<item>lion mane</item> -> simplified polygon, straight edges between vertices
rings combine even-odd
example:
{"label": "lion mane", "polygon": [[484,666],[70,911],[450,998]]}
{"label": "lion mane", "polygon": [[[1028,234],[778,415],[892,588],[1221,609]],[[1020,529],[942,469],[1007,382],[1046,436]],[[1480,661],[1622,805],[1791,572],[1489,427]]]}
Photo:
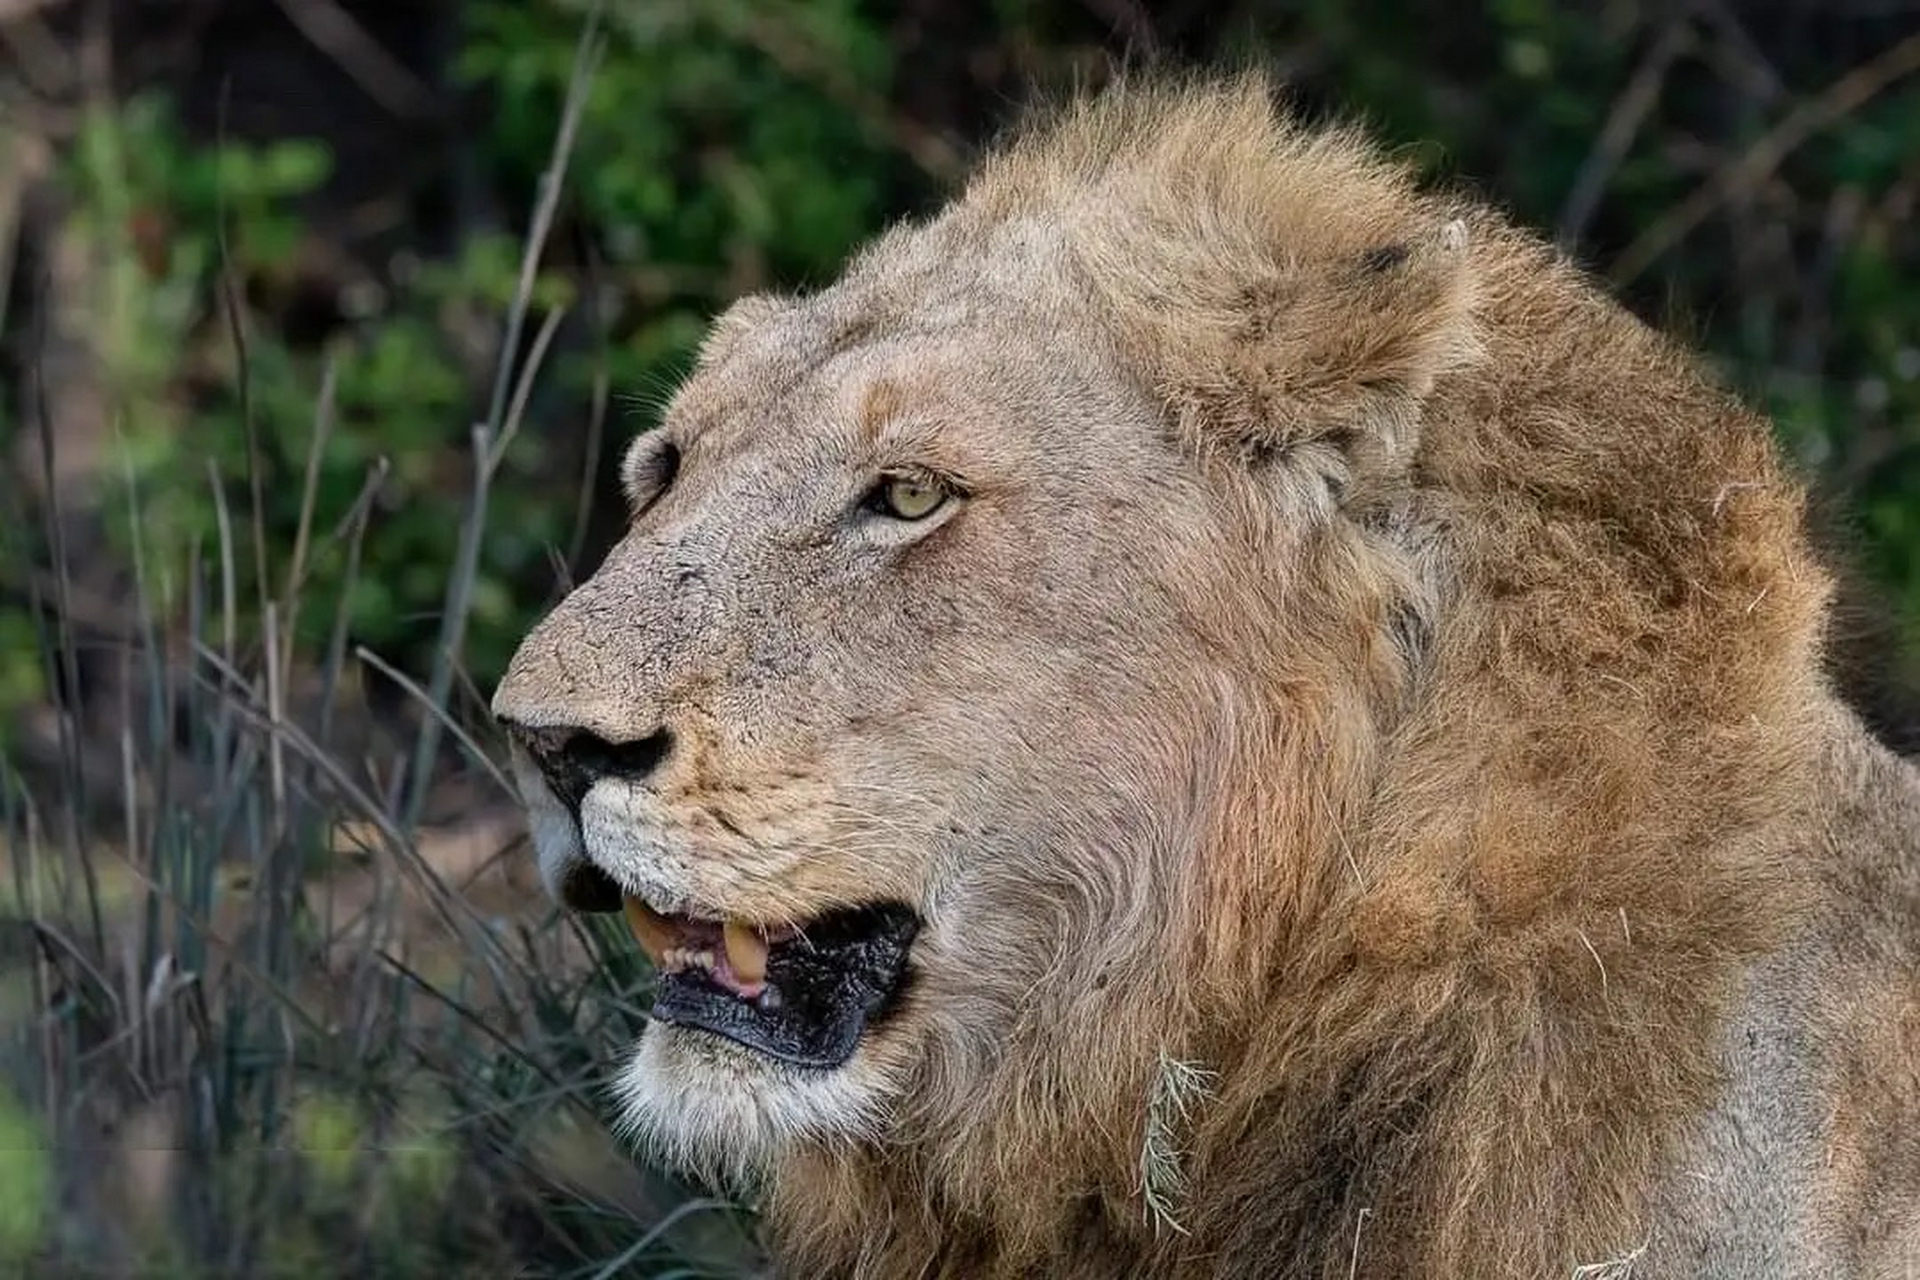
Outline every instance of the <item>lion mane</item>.
{"label": "lion mane", "polygon": [[[765,1173],[764,1202],[777,1255],[792,1276],[1497,1277],[1910,1277],[1920,1269],[1920,782],[1843,708],[1822,665],[1831,578],[1806,540],[1803,490],[1778,459],[1768,428],[1680,345],[1633,318],[1550,246],[1474,198],[1426,188],[1358,131],[1290,119],[1259,78],[1125,84],[1055,110],[1002,142],[937,218],[886,235],[849,269],[860,319],[832,342],[933,321],[968,278],[1064,280],[1072,311],[1208,482],[1239,535],[1179,557],[1197,576],[1176,585],[1193,635],[1194,698],[1151,708],[1173,742],[1206,743],[1201,758],[1130,764],[1187,771],[1193,856],[1175,882],[1146,878],[1174,834],[1123,826],[1090,843],[1115,897],[1150,882],[1163,901],[1135,936],[1090,939],[1106,958],[1098,980],[1018,1022],[985,1060],[924,1065],[888,1119],[864,1135],[794,1144]],[[1036,920],[1062,910],[1039,878],[1018,899]]]}
{"label": "lion mane", "polygon": [[[1123,1005],[1079,1075],[1004,1088],[973,1121],[981,1138],[928,1152],[890,1146],[804,1155],[777,1182],[772,1206],[795,1273],[940,1274],[1351,1276],[1723,1275],[1653,1250],[1698,1195],[1675,1177],[1717,1178],[1697,1135],[1729,1085],[1728,1030],[1748,1007],[1793,1002],[1756,1033],[1810,1043],[1778,1126],[1818,1125],[1849,1174],[1716,1193],[1740,1204],[1712,1227],[1754,1232],[1740,1214],[1774,1203],[1807,1225],[1777,1274],[1871,1274],[1875,1230],[1887,1232],[1880,1266],[1920,1266],[1920,893],[1914,778],[1837,708],[1820,660],[1829,579],[1803,539],[1803,494],[1779,464],[1766,425],[1546,246],[1479,204],[1424,193],[1360,134],[1287,122],[1257,80],[1224,87],[1121,87],[1030,129],[988,158],[957,204],[958,219],[1058,218],[1087,291],[1118,345],[1196,451],[1344,451],[1350,510],[1379,524],[1285,588],[1340,596],[1352,624],[1380,637],[1369,670],[1316,668],[1263,564],[1222,563],[1210,621],[1245,660],[1244,720],[1220,727],[1222,801],[1179,1001]],[[1880,963],[1834,957],[1852,931],[1868,929]]]}

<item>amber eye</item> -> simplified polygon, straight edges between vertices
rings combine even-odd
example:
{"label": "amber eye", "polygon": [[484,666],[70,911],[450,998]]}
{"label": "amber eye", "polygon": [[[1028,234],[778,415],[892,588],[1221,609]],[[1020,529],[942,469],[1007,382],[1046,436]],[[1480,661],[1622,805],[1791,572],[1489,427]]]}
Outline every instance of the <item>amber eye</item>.
{"label": "amber eye", "polygon": [[880,512],[900,520],[915,521],[925,519],[941,507],[949,498],[949,493],[939,485],[925,478],[910,476],[895,476],[884,479],[873,493],[872,504]]}

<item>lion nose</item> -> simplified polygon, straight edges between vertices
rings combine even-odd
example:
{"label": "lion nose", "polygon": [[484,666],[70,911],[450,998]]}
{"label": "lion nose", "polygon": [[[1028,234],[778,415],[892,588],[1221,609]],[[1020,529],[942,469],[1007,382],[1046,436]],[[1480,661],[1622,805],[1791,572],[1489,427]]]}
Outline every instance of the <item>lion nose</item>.
{"label": "lion nose", "polygon": [[592,785],[607,777],[639,782],[647,778],[668,754],[672,744],[671,734],[665,728],[635,739],[614,743],[586,729],[569,727],[529,727],[507,719],[504,726],[528,754],[562,804],[576,813]]}

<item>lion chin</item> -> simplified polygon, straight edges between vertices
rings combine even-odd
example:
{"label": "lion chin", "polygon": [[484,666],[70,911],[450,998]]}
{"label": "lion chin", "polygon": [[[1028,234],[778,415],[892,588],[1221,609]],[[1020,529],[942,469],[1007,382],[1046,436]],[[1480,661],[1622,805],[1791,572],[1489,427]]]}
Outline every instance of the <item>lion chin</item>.
{"label": "lion chin", "polygon": [[834,1070],[799,1069],[700,1030],[659,1024],[648,1027],[615,1084],[615,1095],[622,1107],[627,1138],[678,1170],[721,1186],[752,1186],[796,1148],[817,1144],[878,1139],[882,1135],[887,1102],[894,1090],[883,1068],[859,1052]]}
{"label": "lion chin", "polygon": [[651,1020],[616,1080],[626,1125],[647,1153],[755,1195],[783,1273],[796,1276],[1400,1280],[1406,1277],[1912,1280],[1920,1260],[1920,772],[1870,737],[1824,670],[1832,576],[1805,539],[1805,500],[1760,417],[1540,239],[1459,192],[1434,192],[1356,131],[1288,120],[1256,79],[1122,85],[1015,132],[938,215],[888,232],[816,294],[744,298],[719,318],[658,427],[635,440],[621,472],[632,521],[617,546],[526,636],[495,696],[547,886],[573,910],[623,914],[652,967]]}

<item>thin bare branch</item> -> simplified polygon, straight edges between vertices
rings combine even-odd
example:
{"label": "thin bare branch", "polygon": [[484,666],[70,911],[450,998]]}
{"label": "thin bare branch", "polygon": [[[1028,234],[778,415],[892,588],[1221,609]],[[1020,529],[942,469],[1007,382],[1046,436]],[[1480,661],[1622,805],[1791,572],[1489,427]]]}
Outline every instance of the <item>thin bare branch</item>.
{"label": "thin bare branch", "polygon": [[1629,285],[1722,206],[1761,186],[1795,150],[1906,77],[1920,71],[1920,35],[1913,35],[1838,78],[1826,90],[1796,107],[1755,143],[1726,164],[1627,247],[1617,259],[1610,274],[1615,286]]}

